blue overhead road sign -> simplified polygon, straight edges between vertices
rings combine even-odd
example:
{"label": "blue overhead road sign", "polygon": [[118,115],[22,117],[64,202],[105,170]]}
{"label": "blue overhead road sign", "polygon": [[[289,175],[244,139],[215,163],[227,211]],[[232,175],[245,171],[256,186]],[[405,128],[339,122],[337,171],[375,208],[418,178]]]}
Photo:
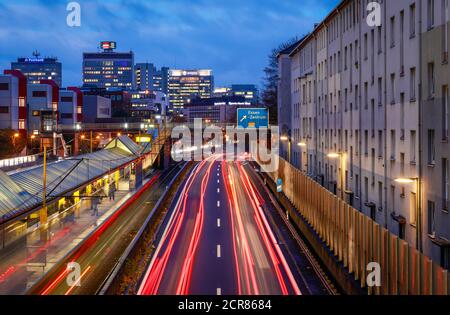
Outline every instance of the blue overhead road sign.
{"label": "blue overhead road sign", "polygon": [[238,118],[237,126],[240,128],[268,128],[269,124],[269,119],[268,110],[264,108],[237,108],[237,120]]}

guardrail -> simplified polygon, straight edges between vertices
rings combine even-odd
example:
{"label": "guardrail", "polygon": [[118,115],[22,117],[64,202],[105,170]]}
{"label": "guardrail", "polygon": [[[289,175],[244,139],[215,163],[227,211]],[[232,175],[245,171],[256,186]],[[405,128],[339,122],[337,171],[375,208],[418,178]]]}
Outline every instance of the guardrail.
{"label": "guardrail", "polygon": [[[328,247],[331,253],[337,257],[354,277],[356,281],[360,282],[362,288],[366,288],[369,294],[384,295],[448,295],[450,291],[450,283],[449,272],[396,236],[321,186],[316,182],[281,158],[279,168],[276,172],[268,173],[269,177],[275,182],[279,179],[283,179],[283,192],[296,208],[300,214],[310,225]],[[371,263],[378,263],[381,268],[381,286],[375,287],[369,287],[366,280],[369,273],[367,266]]]}

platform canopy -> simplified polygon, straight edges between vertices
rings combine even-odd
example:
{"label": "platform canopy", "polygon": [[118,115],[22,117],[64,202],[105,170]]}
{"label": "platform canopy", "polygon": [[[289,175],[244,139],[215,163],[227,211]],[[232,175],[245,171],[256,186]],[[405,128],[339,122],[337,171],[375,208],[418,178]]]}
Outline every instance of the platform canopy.
{"label": "platform canopy", "polygon": [[[58,199],[68,194],[100,177],[105,175],[112,171],[128,164],[138,158],[144,149],[126,136],[121,136],[108,143],[103,150],[50,163],[47,166],[47,200],[51,200]],[[7,173],[0,172],[0,221],[4,221],[14,216],[33,209],[39,206],[43,200],[43,165]]]}

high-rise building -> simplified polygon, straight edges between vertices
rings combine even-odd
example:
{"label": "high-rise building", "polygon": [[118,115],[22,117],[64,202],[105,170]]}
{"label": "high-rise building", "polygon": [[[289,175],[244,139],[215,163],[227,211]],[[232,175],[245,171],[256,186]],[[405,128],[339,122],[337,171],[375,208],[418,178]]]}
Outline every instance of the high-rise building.
{"label": "high-rise building", "polygon": [[134,54],[132,51],[128,52],[115,52],[116,46],[116,42],[102,42],[101,44],[102,52],[83,53],[83,86],[88,86],[100,88],[112,89],[131,90],[133,87],[133,82]]}
{"label": "high-rise building", "polygon": [[200,98],[210,98],[212,95],[214,87],[214,78],[211,70],[169,70],[169,97],[172,110],[180,113],[184,106],[189,103],[192,99],[199,97]]}
{"label": "high-rise building", "polygon": [[291,143],[289,157],[291,163],[302,170],[331,191],[345,198],[348,203],[424,253],[445,268],[450,269],[450,200],[449,91],[450,81],[448,61],[450,18],[448,1],[419,0],[379,2],[384,16],[380,27],[367,24],[367,13],[356,0],[344,0],[289,54],[290,71],[282,72],[290,77],[291,109],[291,135],[287,137]]}
{"label": "high-rise building", "polygon": [[219,87],[214,89],[214,97],[231,96],[241,96],[245,98],[249,102],[253,105],[257,105],[259,100],[258,91],[256,85],[250,84],[234,84],[229,87]]}
{"label": "high-rise building", "polygon": [[258,90],[256,86],[257,85],[249,84],[232,84],[230,90],[230,94],[234,96],[242,96],[253,105],[257,105],[258,103]]}
{"label": "high-rise building", "polygon": [[168,87],[169,73],[168,75],[169,68],[165,67],[158,69],[151,63],[137,63],[134,67],[134,89],[140,91],[154,91],[161,92],[167,95],[168,91]]}
{"label": "high-rise building", "polygon": [[16,62],[11,62],[11,69],[20,71],[27,77],[30,84],[39,84],[41,80],[53,80],[60,88],[62,85],[62,65],[56,57],[48,57],[42,58],[39,52],[35,51],[33,54],[33,57],[27,58],[18,58]]}

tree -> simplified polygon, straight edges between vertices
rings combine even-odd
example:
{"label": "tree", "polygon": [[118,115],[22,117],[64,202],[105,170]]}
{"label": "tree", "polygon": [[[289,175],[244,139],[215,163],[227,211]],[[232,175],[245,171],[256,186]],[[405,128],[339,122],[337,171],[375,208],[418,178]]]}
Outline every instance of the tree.
{"label": "tree", "polygon": [[282,43],[277,47],[273,49],[268,57],[268,65],[264,68],[263,89],[261,97],[262,103],[269,111],[269,116],[272,124],[277,124],[278,118],[277,120],[278,112],[277,106],[278,90],[278,82],[279,78],[278,73],[278,57],[279,53],[296,43],[299,39],[296,37],[294,37],[283,43]]}
{"label": "tree", "polygon": [[18,132],[11,129],[2,129],[0,132],[0,159],[16,157],[20,152],[22,152],[26,145],[27,139],[20,135]]}

